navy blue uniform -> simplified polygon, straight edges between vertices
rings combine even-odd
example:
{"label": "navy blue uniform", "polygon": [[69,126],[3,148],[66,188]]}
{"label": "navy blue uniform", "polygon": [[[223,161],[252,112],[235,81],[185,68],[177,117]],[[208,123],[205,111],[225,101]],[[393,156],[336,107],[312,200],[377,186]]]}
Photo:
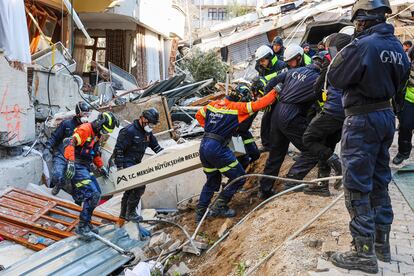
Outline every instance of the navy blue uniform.
{"label": "navy blue uniform", "polygon": [[53,157],[52,180],[52,186],[56,185],[57,186],[62,187],[65,182],[65,173],[67,165],[67,161],[64,155],[64,149],[63,140],[72,136],[74,129],[82,123],[78,117],[72,117],[74,118],[62,121],[55,131],[51,135],[51,136],[46,143],[46,147],[53,149]]}
{"label": "navy blue uniform", "polygon": [[259,159],[260,155],[260,151],[259,150],[252,134],[250,131],[251,126],[253,122],[257,115],[257,113],[256,113],[241,123],[237,131],[237,135],[239,135],[242,139],[245,147],[246,153],[245,155],[240,156],[237,158],[244,169],[246,169],[250,163],[251,163]]}
{"label": "navy blue uniform", "polygon": [[392,144],[395,128],[395,117],[389,102],[405,82],[409,67],[409,63],[400,43],[394,35],[394,28],[391,24],[381,23],[370,28],[359,34],[352,43],[341,51],[332,63],[328,78],[329,82],[334,86],[343,90],[343,100],[346,116],[343,127],[341,148],[343,183],[346,189],[346,205],[351,215],[350,229],[353,237],[373,237],[375,232],[375,225],[390,225],[393,220],[393,213],[390,198],[388,192],[388,185],[391,179],[391,172],[389,166],[389,148]]}
{"label": "navy blue uniform", "polygon": [[[315,94],[313,90],[313,85],[319,75],[319,69],[313,65],[292,69],[279,75],[270,81],[265,90],[270,90],[279,83],[283,83],[283,88],[279,95],[278,102],[272,113],[271,139],[272,143],[270,153],[264,169],[264,174],[277,176],[281,166],[287,153],[290,142],[301,151],[301,154],[287,175],[292,178],[301,179],[318,163],[318,157],[310,153],[307,148],[303,145],[302,137],[307,127],[307,113],[309,109],[316,100]],[[263,192],[268,192],[272,189],[274,181],[269,179],[262,179],[260,184]]]}
{"label": "navy blue uniform", "polygon": [[[143,157],[148,146],[156,153],[162,151],[163,149],[159,144],[153,133],[147,133],[140,124],[138,120],[120,130],[114,150],[114,160],[118,169],[124,169],[135,165],[141,163]],[[145,186],[141,186],[124,192],[121,203],[121,212],[120,217],[125,218],[126,214],[135,210],[145,190]]]}

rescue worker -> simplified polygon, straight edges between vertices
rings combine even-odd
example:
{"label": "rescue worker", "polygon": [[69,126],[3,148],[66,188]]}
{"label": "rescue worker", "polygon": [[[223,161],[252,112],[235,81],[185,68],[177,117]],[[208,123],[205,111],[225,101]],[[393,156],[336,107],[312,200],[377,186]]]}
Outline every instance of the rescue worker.
{"label": "rescue worker", "polygon": [[47,161],[51,160],[53,155],[52,180],[51,178],[52,195],[57,195],[62,187],[63,188],[66,182],[65,175],[67,161],[64,156],[64,149],[63,140],[66,138],[71,137],[75,128],[82,124],[82,118],[88,116],[90,111],[90,106],[85,102],[78,102],[75,108],[75,115],[70,119],[62,121],[53,133],[46,143],[46,147],[43,152],[43,156],[46,162]]}
{"label": "rescue worker", "polygon": [[[235,136],[239,136],[242,138],[243,142],[246,152],[247,153],[237,158],[240,163],[245,170],[248,166],[250,164],[255,161],[259,159],[260,155],[260,151],[259,150],[252,134],[250,131],[253,122],[257,115],[257,111],[247,119],[241,123],[238,128]],[[253,98],[252,92],[249,87],[245,84],[239,84],[236,88],[236,92],[241,97],[239,101],[242,102],[251,102]]]}
{"label": "rescue worker", "polygon": [[[278,57],[274,54],[272,49],[266,45],[262,45],[257,49],[255,54],[256,62],[256,69],[263,81],[267,82],[276,77],[280,71],[286,68],[286,63],[278,59]],[[265,151],[269,151],[271,143],[269,139],[270,122],[271,116],[271,111],[266,111],[263,115],[261,123],[261,139],[264,152]]]}
{"label": "rescue worker", "polygon": [[98,204],[101,192],[99,185],[92,171],[91,165],[93,163],[104,177],[108,177],[108,172],[103,163],[101,156],[99,142],[101,135],[111,133],[119,124],[117,118],[110,112],[104,112],[99,115],[97,119],[90,123],[85,123],[76,128],[71,138],[67,138],[67,142],[65,146],[64,155],[68,162],[65,177],[71,180],[73,187],[73,197],[76,202],[83,202],[82,210],[79,219],[79,224],[74,231],[85,238],[91,238],[91,232],[98,232],[92,226],[90,222],[94,210]]}
{"label": "rescue worker", "polygon": [[322,52],[326,50],[326,47],[324,41],[320,41],[317,46],[318,50],[318,53]]}
{"label": "rescue worker", "polygon": [[[321,70],[321,74],[314,86],[314,91],[319,100],[324,102],[323,110],[313,119],[307,128],[303,136],[303,143],[310,151],[319,157],[319,168],[318,177],[329,177],[332,168],[336,175],[342,175],[341,163],[338,156],[334,152],[336,144],[340,141],[343,122],[345,118],[344,111],[342,105],[342,91],[329,84],[327,86],[327,92],[322,91],[325,88],[316,85],[320,79],[325,80],[328,64],[334,54],[328,56],[330,57],[325,56]],[[326,41],[329,48],[335,48],[336,52],[340,50],[351,42],[351,36],[337,33],[330,36]],[[329,185],[329,181],[324,181],[318,186],[310,186],[304,189],[305,194],[325,196],[330,196]],[[338,187],[342,180],[338,180],[335,186]],[[326,92],[326,96],[322,95]]]}
{"label": "rescue worker", "polygon": [[310,48],[310,44],[306,42],[302,45],[302,47],[304,52],[302,61],[302,65],[308,65],[312,63],[312,58],[314,54],[314,51]]}
{"label": "rescue worker", "polygon": [[[114,160],[118,170],[121,170],[135,165],[141,163],[147,147],[150,147],[156,154],[164,149],[159,144],[152,132],[152,127],[159,123],[159,111],[155,108],[151,108],[143,111],[140,117],[120,131],[114,150]],[[119,217],[124,220],[131,221],[136,221],[140,220],[140,216],[136,213],[136,209],[145,190],[145,186],[141,186],[124,192],[121,203],[121,211]]]}
{"label": "rescue worker", "polygon": [[413,45],[411,41],[407,40],[408,41],[403,42],[403,46],[404,52],[408,53],[408,52]]}
{"label": "rescue worker", "polygon": [[394,157],[392,162],[397,165],[401,164],[404,160],[409,159],[412,148],[412,135],[414,128],[414,51],[413,46],[408,53],[409,58],[411,62],[411,67],[409,80],[406,88],[401,112],[399,112],[398,117],[400,125],[399,124],[398,141],[398,154]]}
{"label": "rescue worker", "polygon": [[[227,177],[230,181],[246,173],[234,154],[227,145],[229,140],[241,123],[248,119],[252,114],[272,104],[275,100],[277,96],[277,92],[273,90],[260,99],[254,102],[241,102],[243,96],[238,91],[234,91],[224,99],[212,102],[198,111],[196,117],[201,126],[206,130],[200,146],[200,157],[205,173],[207,177],[207,181],[203,187],[196,210],[196,222],[200,221],[209,205],[214,192],[219,190],[221,184],[222,174]],[[236,182],[222,192],[213,206],[209,215],[213,217],[231,217],[235,216],[236,212],[228,207],[229,202],[238,189],[242,187],[245,182],[244,179]]]}
{"label": "rescue worker", "polygon": [[[297,179],[303,179],[306,175],[318,162],[318,157],[311,154],[303,144],[302,139],[303,134],[307,126],[307,112],[316,99],[313,89],[313,85],[319,75],[319,68],[312,64],[306,67],[299,67],[303,57],[303,50],[298,44],[290,44],[285,51],[285,59],[290,69],[286,72],[280,74],[275,78],[270,81],[266,87],[267,91],[274,88],[277,84],[282,83],[283,87],[278,98],[278,102],[272,112],[271,139],[272,143],[270,152],[264,168],[264,174],[269,175],[277,176],[288,150],[290,142],[301,151],[301,154],[289,171],[287,177]],[[273,187],[274,180],[266,178],[260,180],[260,188],[259,197],[263,199],[269,198],[275,194]],[[297,184],[289,183],[285,183],[285,189],[295,186]]]}
{"label": "rescue worker", "polygon": [[345,188],[345,203],[351,217],[350,229],[355,249],[348,252],[333,254],[331,259],[333,264],[339,267],[347,269],[355,269],[370,273],[378,273],[377,257],[380,261],[390,262],[391,258],[390,254],[389,235],[393,218],[393,212],[390,197],[388,191],[388,185],[391,180],[391,173],[389,165],[389,149],[393,140],[395,128],[395,116],[392,109],[391,99],[404,88],[409,72],[409,62],[401,44],[394,35],[394,27],[386,22],[385,14],[392,12],[389,0],[359,0],[353,5],[351,21],[355,23],[355,39],[336,56],[331,65],[327,76],[330,84],[339,89],[343,89],[343,105],[345,112],[345,118],[342,135],[341,154],[343,177],[343,184]]}
{"label": "rescue worker", "polygon": [[279,36],[277,36],[273,39],[272,44],[272,49],[275,55],[277,56],[278,60],[279,60],[283,61],[283,57],[285,49],[283,42],[283,39]]}

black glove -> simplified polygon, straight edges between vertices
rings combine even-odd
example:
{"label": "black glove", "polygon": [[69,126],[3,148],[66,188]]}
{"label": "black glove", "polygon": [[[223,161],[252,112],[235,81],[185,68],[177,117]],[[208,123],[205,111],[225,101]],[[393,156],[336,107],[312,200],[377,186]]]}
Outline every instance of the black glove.
{"label": "black glove", "polygon": [[68,179],[72,179],[75,175],[75,165],[74,161],[68,161],[67,168],[65,173],[65,177]]}

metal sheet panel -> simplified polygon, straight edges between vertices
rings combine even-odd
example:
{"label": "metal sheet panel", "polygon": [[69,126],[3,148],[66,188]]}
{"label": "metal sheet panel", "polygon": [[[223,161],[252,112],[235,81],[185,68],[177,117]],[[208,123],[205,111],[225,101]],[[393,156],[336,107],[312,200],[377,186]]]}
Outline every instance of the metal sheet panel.
{"label": "metal sheet panel", "polygon": [[[37,253],[9,267],[4,271],[0,272],[0,275],[57,275],[61,276],[86,275],[107,275],[132,259],[131,257],[122,255],[108,246],[97,240],[86,242],[80,240],[77,236],[73,236],[60,241]],[[124,229],[116,227],[112,225],[107,225],[99,228],[99,234],[106,239],[107,239],[124,249],[130,250],[136,247],[143,247],[144,242],[136,240],[130,239],[127,233]]]}
{"label": "metal sheet panel", "polygon": [[261,45],[268,44],[268,40],[266,32],[262,34],[258,35],[242,41],[236,43],[228,46],[229,52],[230,61],[235,64],[251,59],[252,56],[254,56],[255,52]]}
{"label": "metal sheet panel", "polygon": [[413,186],[414,180],[414,164],[409,164],[400,169],[393,175],[393,179],[395,183],[412,209],[414,210],[414,184]]}

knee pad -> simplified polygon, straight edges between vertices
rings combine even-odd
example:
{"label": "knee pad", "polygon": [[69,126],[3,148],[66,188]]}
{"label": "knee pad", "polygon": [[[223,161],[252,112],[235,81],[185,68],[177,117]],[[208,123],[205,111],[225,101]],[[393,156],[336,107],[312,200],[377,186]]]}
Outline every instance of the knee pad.
{"label": "knee pad", "polygon": [[345,188],[344,190],[345,202],[346,207],[352,219],[357,216],[366,215],[370,215],[371,211],[370,201],[369,198],[368,194],[364,194],[359,192],[351,191]]}

